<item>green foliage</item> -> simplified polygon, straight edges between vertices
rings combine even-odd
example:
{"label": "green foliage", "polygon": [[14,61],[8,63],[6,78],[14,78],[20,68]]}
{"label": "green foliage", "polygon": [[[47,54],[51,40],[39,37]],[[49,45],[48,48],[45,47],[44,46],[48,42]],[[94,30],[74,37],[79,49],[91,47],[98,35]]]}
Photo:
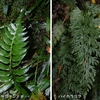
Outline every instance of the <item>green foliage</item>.
{"label": "green foliage", "polygon": [[20,83],[25,82],[30,78],[30,75],[26,74],[28,72],[29,68],[29,66],[27,66],[27,65],[20,68],[21,67],[18,67],[21,61],[24,57],[26,55],[27,51],[28,48],[24,46],[28,45],[27,44],[27,41],[26,41],[28,37],[25,37],[26,34],[25,29],[21,24],[21,17],[22,19],[21,15],[15,23],[12,23],[1,29],[2,31],[0,42],[0,73],[1,71],[0,76],[0,93],[1,93],[7,90],[13,85],[14,85],[17,90],[21,93],[28,96],[29,95],[26,90],[21,87]]}
{"label": "green foliage", "polygon": [[[50,81],[49,74],[50,76],[49,69],[50,64],[49,59],[49,54],[46,50],[46,46],[50,45],[49,37],[48,39],[50,29],[49,26],[50,26],[49,15],[49,5],[50,1],[48,0],[42,0],[44,1],[38,0],[35,1],[31,0],[12,0],[4,1],[6,0],[1,0],[0,9],[1,12],[0,19],[2,19],[0,25],[0,74],[1,78],[0,79],[0,99],[6,100],[7,99],[27,100],[31,98],[32,94],[37,94],[39,89],[45,98],[45,94],[49,99],[49,89]],[[23,11],[23,12],[20,13],[20,11]]]}
{"label": "green foliage", "polygon": [[[20,13],[20,11],[23,7],[25,9],[29,4],[29,1],[27,0],[16,0],[18,1],[14,0],[6,0],[8,1],[4,0],[0,0],[0,9],[1,15],[0,16],[0,20],[2,20],[3,25],[4,24],[12,20],[18,19],[17,18]],[[26,5],[27,3],[27,6]],[[3,23],[3,22],[4,22],[5,23]]]}
{"label": "green foliage", "polygon": [[[49,74],[50,76],[49,69],[49,64],[50,66],[49,59],[49,54],[46,50],[46,46],[50,46],[49,35],[49,30],[50,32],[49,23],[50,25],[49,18],[49,7],[50,0],[16,0],[1,0],[0,3],[0,13],[1,11],[0,19],[1,23],[0,24],[1,28],[0,32],[1,40],[1,45],[2,43],[4,48],[0,47],[1,53],[1,59],[0,61],[3,66],[0,66],[2,68],[5,68],[4,71],[1,69],[1,74],[6,70],[8,73],[5,73],[12,83],[7,83],[7,86],[5,82],[1,82],[1,87],[3,84],[6,85],[6,87],[4,92],[0,93],[1,98],[0,99],[7,100],[12,100],[10,99],[19,100],[28,100],[32,94],[37,94],[38,90],[41,90],[45,98],[45,94],[49,99],[49,89],[50,81]],[[21,9],[25,9],[25,11],[23,15],[20,19],[21,20],[17,20]],[[10,66],[9,63],[5,63],[9,60],[12,64]],[[14,51],[13,52],[8,49],[10,48],[11,50],[11,45]],[[10,33],[14,32],[18,34],[15,35]],[[16,37],[15,41],[12,39]],[[11,57],[7,54],[10,53]],[[16,30],[12,29],[14,28],[18,30]],[[1,62],[5,61],[3,64]],[[13,42],[15,43],[13,46]],[[4,88],[0,89],[3,90],[3,89]],[[3,75],[1,78],[2,79]]]}
{"label": "green foliage", "polygon": [[53,40],[52,38],[53,42],[54,43],[52,43],[54,48],[54,46],[55,46],[60,39],[62,35],[65,31],[65,29],[62,23],[62,21],[57,21],[53,28],[53,33],[52,31],[53,37],[52,36]]}
{"label": "green foliage", "polygon": [[62,0],[65,4],[69,5],[71,9],[75,9],[74,8],[76,5],[77,4],[76,0]]}
{"label": "green foliage", "polygon": [[[100,11],[100,7],[98,6],[92,5],[88,5],[90,4],[86,3],[86,11],[83,12],[81,11],[77,8],[71,13],[70,24],[70,28],[73,38],[71,42],[72,46],[72,52],[75,56],[76,58],[75,63],[76,61],[75,65],[74,65],[77,70],[75,73],[73,72],[74,75],[78,75],[79,77],[76,78],[77,82],[80,84],[80,88],[82,88],[81,93],[86,96],[87,93],[93,84],[94,80],[95,80],[96,72],[95,67],[98,63],[98,57],[100,57],[100,51],[99,40],[98,42],[100,30],[98,27],[100,24],[100,18],[96,17]],[[93,12],[96,11],[95,13]],[[92,8],[92,12],[91,10]],[[73,16],[74,14],[74,18]]]}
{"label": "green foliage", "polygon": [[[58,100],[66,100],[66,98],[59,98],[59,95],[72,95],[76,94],[76,95],[80,94],[81,96],[82,97],[77,99],[82,100],[84,100],[81,98],[85,98],[83,99],[86,100],[86,98],[89,92],[93,89],[95,90],[95,89],[99,90],[99,88],[95,88],[100,85],[96,84],[100,81],[98,76],[99,74],[99,70],[98,66],[100,58],[100,26],[99,28],[100,23],[100,19],[98,16],[98,15],[100,12],[100,7],[99,5],[91,4],[88,1],[85,5],[85,9],[84,10],[80,10],[77,6],[70,14],[70,17],[69,32],[66,31],[66,34],[61,36],[59,42],[57,46],[58,47],[54,49],[53,64],[55,66],[53,72],[54,77],[52,78],[57,79],[57,72],[58,74],[57,66],[63,66],[60,76],[62,82],[61,82],[59,90],[58,89],[57,94]],[[75,98],[71,98],[68,100],[75,100]]]}
{"label": "green foliage", "polygon": [[[70,41],[71,39],[68,35],[64,34],[63,35],[60,40],[59,42],[61,42],[57,45],[58,46],[54,48],[53,51],[53,60],[54,58],[53,63],[53,67],[54,65],[53,70],[53,80],[57,80],[55,79],[60,78],[64,80],[61,82],[61,86],[58,92],[58,95],[62,95],[66,93],[67,94],[69,94],[70,93],[68,88],[70,87],[66,86],[69,84],[66,84],[70,69],[72,63],[75,58],[73,58],[73,56],[70,51],[71,51]],[[63,67],[63,68],[60,75],[59,76],[58,71],[59,67]],[[52,84],[54,85],[57,83]]]}

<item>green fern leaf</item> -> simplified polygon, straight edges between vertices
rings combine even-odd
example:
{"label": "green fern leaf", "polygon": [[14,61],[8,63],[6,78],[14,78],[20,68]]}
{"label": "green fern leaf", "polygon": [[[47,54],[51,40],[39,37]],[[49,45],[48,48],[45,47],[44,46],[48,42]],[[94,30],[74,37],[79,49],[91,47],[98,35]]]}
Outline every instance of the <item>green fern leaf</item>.
{"label": "green fern leaf", "polygon": [[7,82],[2,84],[1,86],[0,84],[0,93],[4,92],[5,91],[11,87],[11,86],[15,83],[11,80]]}
{"label": "green fern leaf", "polygon": [[[72,65],[73,67],[74,68],[70,69],[71,73],[69,75],[70,80],[73,82],[72,84],[74,85],[77,84],[75,85],[79,84],[78,87],[82,90],[80,91],[83,95],[88,93],[89,89],[93,86],[93,83],[95,79],[96,73],[95,66],[99,63],[98,58],[100,54],[100,48],[99,46],[100,42],[96,41],[99,39],[100,29],[98,27],[100,24],[100,18],[96,17],[99,14],[100,10],[100,6],[92,4],[90,6],[89,3],[86,3],[86,11],[83,11],[77,8],[71,12],[70,21],[70,28],[73,38],[71,42],[72,48],[73,49],[72,53],[75,57],[76,58],[74,64]],[[71,76],[72,72],[75,76],[76,74],[76,79],[72,74]],[[73,84],[74,83],[75,81],[75,84]],[[77,80],[74,80],[75,79]]]}
{"label": "green fern leaf", "polygon": [[[21,18],[22,14],[20,14],[20,16],[16,22],[14,23],[12,23],[7,26],[2,28],[2,32],[0,42],[0,85],[1,83],[0,88],[0,93],[5,91],[10,88],[13,84],[16,85],[16,84],[19,85],[14,87],[18,88],[16,89],[19,90],[21,89],[18,89],[19,87],[21,88],[20,84],[20,83],[25,82],[29,79],[31,75],[25,73],[29,72],[28,71],[30,67],[28,66],[26,66],[21,68],[18,66],[26,54],[28,48],[26,46],[28,42],[26,42],[28,38],[29,37],[25,37],[25,36],[27,32],[25,32],[24,33],[25,29],[21,24]],[[25,92],[25,91],[23,88],[22,91],[23,91]],[[26,94],[27,94],[27,93],[23,93]],[[19,83],[16,83],[17,82]]]}
{"label": "green fern leaf", "polygon": [[9,57],[10,56],[9,53],[0,48],[0,56]]}
{"label": "green fern leaf", "polygon": [[29,94],[19,83],[15,82],[15,88],[19,91],[21,91],[19,92],[26,96],[29,96]]}
{"label": "green fern leaf", "polygon": [[16,75],[22,75],[26,73],[27,73],[30,68],[29,66],[24,66],[24,67],[16,69],[13,70],[13,74]]}
{"label": "green fern leaf", "polygon": [[25,74],[21,76],[15,76],[16,81],[19,83],[27,81],[30,77],[28,74]]}
{"label": "green fern leaf", "polygon": [[0,70],[0,77],[3,76],[10,76],[10,73],[8,71],[4,71]]}
{"label": "green fern leaf", "polygon": [[0,63],[0,70],[10,71],[9,70],[9,65],[8,67],[2,63]]}

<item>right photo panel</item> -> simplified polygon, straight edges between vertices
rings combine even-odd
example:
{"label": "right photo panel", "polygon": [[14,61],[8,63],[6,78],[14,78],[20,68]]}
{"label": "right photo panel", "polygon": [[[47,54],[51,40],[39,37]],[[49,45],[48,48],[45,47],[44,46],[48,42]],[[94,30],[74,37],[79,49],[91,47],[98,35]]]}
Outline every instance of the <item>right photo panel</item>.
{"label": "right photo panel", "polygon": [[100,0],[52,0],[52,74],[52,99],[55,100],[100,100]]}

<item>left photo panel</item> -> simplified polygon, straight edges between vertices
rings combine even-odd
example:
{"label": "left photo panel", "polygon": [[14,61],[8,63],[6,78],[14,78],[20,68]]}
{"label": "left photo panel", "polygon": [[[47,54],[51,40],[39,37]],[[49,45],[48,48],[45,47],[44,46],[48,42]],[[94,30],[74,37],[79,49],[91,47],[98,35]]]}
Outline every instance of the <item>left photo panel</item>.
{"label": "left photo panel", "polygon": [[50,0],[0,0],[0,100],[50,100]]}

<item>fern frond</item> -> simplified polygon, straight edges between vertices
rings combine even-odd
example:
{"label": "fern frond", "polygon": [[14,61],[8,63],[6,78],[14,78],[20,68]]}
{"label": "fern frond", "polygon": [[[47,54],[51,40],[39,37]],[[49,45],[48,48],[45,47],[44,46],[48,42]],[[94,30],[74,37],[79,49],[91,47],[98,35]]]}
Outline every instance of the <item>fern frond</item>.
{"label": "fern frond", "polygon": [[65,31],[65,29],[63,25],[62,26],[62,21],[57,21],[53,28],[53,38],[52,36],[53,40],[53,44],[52,42],[53,46],[54,47],[60,39],[62,35]]}
{"label": "fern frond", "polygon": [[[28,95],[27,91],[24,90],[20,85],[20,83],[25,82],[30,78],[30,75],[26,74],[28,72],[29,68],[29,66],[25,66],[21,68],[17,65],[19,65],[21,61],[24,57],[26,55],[27,51],[28,48],[26,46],[28,42],[27,43],[27,38],[29,38],[24,36],[26,35],[25,28],[22,26],[21,21],[21,14],[20,16],[16,22],[14,23],[9,24],[7,27],[5,27],[2,29],[3,31],[1,35],[0,44],[0,93],[4,92],[5,91],[13,85],[15,86],[17,90],[22,93],[21,91],[22,91],[26,94]],[[22,90],[20,91],[19,91],[20,89],[19,90],[20,86]]]}
{"label": "fern frond", "polygon": [[[98,27],[100,24],[100,18],[96,17],[100,11],[100,6],[94,5],[89,5],[89,3],[86,3],[86,9],[88,10],[84,11],[84,12],[77,8],[71,13],[71,17],[70,18],[71,22],[70,24],[70,28],[73,38],[71,42],[73,51],[72,52],[76,58],[75,62],[77,62],[72,66],[74,70],[70,70],[72,74],[69,75],[72,82],[71,83],[77,82],[76,83],[77,86],[79,83],[79,87],[82,89],[81,92],[84,96],[85,94],[84,98],[89,90],[92,86],[95,79],[96,73],[95,67],[98,63],[98,57],[100,57],[100,48],[99,44],[100,42],[98,41],[100,33],[100,29]],[[73,75],[76,75],[76,77],[74,76]],[[71,88],[72,90],[72,87]]]}

